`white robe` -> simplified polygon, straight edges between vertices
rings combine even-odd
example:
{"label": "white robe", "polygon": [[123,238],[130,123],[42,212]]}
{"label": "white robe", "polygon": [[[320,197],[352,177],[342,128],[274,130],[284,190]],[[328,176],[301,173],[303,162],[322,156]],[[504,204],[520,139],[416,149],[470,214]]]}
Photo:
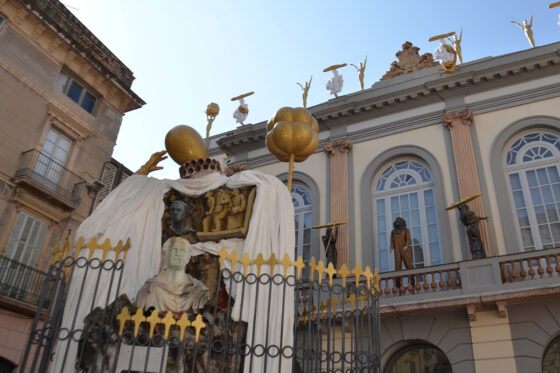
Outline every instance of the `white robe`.
{"label": "white robe", "polygon": [[[125,293],[132,299],[146,281],[160,272],[161,252],[161,220],[164,210],[163,195],[172,188],[187,195],[198,196],[224,185],[231,188],[256,185],[257,191],[248,232],[245,239],[229,239],[218,242],[203,242],[193,245],[192,255],[204,252],[215,254],[225,245],[228,251],[235,249],[240,258],[246,253],[254,260],[260,252],[266,260],[273,252],[279,260],[287,253],[294,260],[294,228],[293,207],[290,194],[286,187],[275,177],[255,171],[244,171],[228,178],[217,173],[183,180],[162,180],[139,175],[130,176],[109,195],[79,227],[76,237],[82,236],[87,241],[96,236],[100,243],[109,238],[113,245],[130,237],[131,242],[118,293],[116,289],[118,281],[114,279],[113,286],[109,289],[110,277],[106,272],[102,274],[96,288],[98,270],[90,270],[86,277],[83,269],[75,268],[69,290],[61,327],[74,330],[83,328],[83,321],[90,310],[98,306],[104,307],[108,298],[110,303],[120,294]],[[272,286],[270,314],[268,318],[268,290],[261,285],[256,300],[256,286],[245,286],[243,301],[235,301],[231,318],[248,322],[247,345],[267,344],[266,335],[268,329],[268,344],[280,345],[280,332],[283,328],[282,346],[293,344],[294,300],[294,287]],[[67,345],[66,341],[59,341],[52,366],[51,372],[72,372],[78,349],[77,343],[71,342],[63,369],[64,356]],[[266,372],[278,372],[279,359],[268,359]],[[264,359],[253,357],[252,372],[262,372]],[[241,293],[241,284],[233,284],[230,293],[234,298]],[[291,372],[291,360],[283,359],[281,372]],[[265,264],[260,273],[269,273],[269,268]],[[282,267],[277,265],[275,273],[283,273]],[[101,250],[96,250],[94,257],[101,258]],[[80,256],[87,257],[88,253],[85,248]],[[245,372],[249,373],[248,360],[245,364]],[[251,339],[255,328],[255,339]],[[254,264],[250,269],[256,271]],[[110,252],[108,258],[113,259]],[[85,286],[81,286],[85,279]]]}

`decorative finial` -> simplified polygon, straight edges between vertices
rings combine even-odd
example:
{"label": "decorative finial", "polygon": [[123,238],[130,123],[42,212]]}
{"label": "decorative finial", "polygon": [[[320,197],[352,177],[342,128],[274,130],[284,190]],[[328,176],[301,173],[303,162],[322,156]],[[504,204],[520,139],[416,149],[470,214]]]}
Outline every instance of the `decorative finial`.
{"label": "decorative finial", "polygon": [[330,93],[335,95],[336,98],[338,93],[342,90],[343,86],[343,76],[338,73],[337,69],[347,66],[347,63],[337,65],[333,65],[324,69],[323,72],[333,71],[333,75],[328,81],[326,85],[326,89],[330,91]]}
{"label": "decorative finial", "polygon": [[312,74],[309,81],[304,83],[305,86],[304,86],[300,83],[295,83],[298,84],[300,86],[303,91],[302,96],[303,103],[303,107],[306,108],[307,106],[307,102],[308,92],[310,88],[312,79]]}
{"label": "decorative finial", "polygon": [[359,69],[356,65],[352,64],[350,65],[353,66],[355,68],[358,73],[358,75],[361,87],[361,90],[364,90],[364,72],[366,68],[367,58],[367,56],[366,55],[364,62],[360,62],[360,66]]}
{"label": "decorative finial", "polygon": [[534,38],[532,29],[533,23],[533,14],[531,14],[530,22],[528,24],[527,20],[523,20],[523,25],[517,22],[512,20],[511,22],[515,24],[523,30],[532,48],[536,47],[535,46]]}
{"label": "decorative finial", "polygon": [[455,71],[457,57],[457,53],[453,47],[445,43],[445,38],[455,35],[455,32],[448,33],[434,36],[429,39],[430,43],[432,41],[439,40],[440,46],[436,48],[434,54],[434,58],[440,61],[441,66],[443,67],[446,72],[451,72]]}
{"label": "decorative finial", "polygon": [[207,138],[209,138],[212,125],[215,119],[219,113],[219,105],[211,101],[210,105],[209,103],[205,112],[207,116],[206,139]]}
{"label": "decorative finial", "polygon": [[244,125],[244,123],[243,123],[247,117],[249,112],[248,105],[245,103],[244,98],[254,94],[254,91],[249,92],[232,98],[231,101],[238,101],[241,103],[240,104],[234,113],[233,116],[237,123]]}
{"label": "decorative finial", "polygon": [[318,136],[319,129],[318,122],[307,109],[301,108],[281,107],[267,123],[267,134],[265,142],[269,151],[277,157],[280,161],[289,162],[289,170],[288,189],[291,190],[291,186],[294,162],[302,162],[315,152],[319,143]]}

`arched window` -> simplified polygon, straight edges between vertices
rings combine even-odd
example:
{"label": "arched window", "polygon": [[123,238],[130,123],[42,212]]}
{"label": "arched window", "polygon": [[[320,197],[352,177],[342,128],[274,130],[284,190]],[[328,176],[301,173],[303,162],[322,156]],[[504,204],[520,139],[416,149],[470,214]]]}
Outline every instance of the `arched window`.
{"label": "arched window", "polygon": [[379,268],[380,272],[395,270],[394,256],[389,253],[390,234],[394,220],[399,216],[404,219],[411,234],[411,241],[412,263],[415,268],[440,264],[442,263],[441,245],[437,215],[437,210],[432,175],[429,169],[424,163],[414,159],[400,159],[384,167],[374,180],[373,189],[373,198],[376,215],[376,238]]}
{"label": "arched window", "polygon": [[293,183],[291,191],[292,200],[294,208],[295,228],[295,257],[301,256],[305,263],[309,262],[311,258],[311,241],[312,219],[312,198],[310,190],[305,185],[298,183]]}
{"label": "arched window", "polygon": [[553,373],[558,372],[558,368],[560,367],[560,336],[558,336],[552,340],[552,341],[547,347],[543,356],[542,365],[542,373]]}
{"label": "arched window", "polygon": [[423,372],[452,373],[452,368],[450,363],[444,352],[436,347],[426,343],[416,343],[407,346],[399,350],[392,355],[385,366],[384,373],[414,373]]}
{"label": "arched window", "polygon": [[524,252],[560,246],[560,139],[558,134],[546,131],[530,131],[522,134],[513,139],[507,148],[505,156],[505,168],[515,211],[517,226]]}

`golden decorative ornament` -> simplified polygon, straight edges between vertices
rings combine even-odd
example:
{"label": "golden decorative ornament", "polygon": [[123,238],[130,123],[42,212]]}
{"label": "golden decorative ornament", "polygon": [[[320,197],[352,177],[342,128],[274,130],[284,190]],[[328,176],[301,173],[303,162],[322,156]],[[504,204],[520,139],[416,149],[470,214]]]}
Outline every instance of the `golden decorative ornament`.
{"label": "golden decorative ornament", "polygon": [[249,109],[240,105],[238,108],[239,111],[244,114],[248,114],[249,110]]}
{"label": "golden decorative ornament", "polygon": [[446,50],[454,55],[454,59],[451,61],[447,63],[441,63],[442,66],[446,72],[454,72],[456,68],[457,57],[457,53],[453,47],[447,44],[443,44],[443,46]]}
{"label": "golden decorative ornament", "polygon": [[192,127],[185,125],[178,125],[170,130],[165,137],[165,146],[168,153],[174,161],[180,165],[188,161],[205,158],[207,157],[208,152],[203,140],[199,133]]}
{"label": "golden decorative ornament", "polygon": [[319,142],[318,138],[319,126],[317,121],[306,108],[301,108],[281,107],[268,122],[267,127],[266,145],[269,151],[273,154],[281,161],[290,162],[288,187],[291,191],[291,184],[293,169],[293,162],[301,162],[305,160],[316,151]]}
{"label": "golden decorative ornament", "polygon": [[219,109],[220,109],[218,104],[211,102],[213,103],[208,104],[206,111],[206,114],[209,116],[215,117],[216,116],[219,114]]}

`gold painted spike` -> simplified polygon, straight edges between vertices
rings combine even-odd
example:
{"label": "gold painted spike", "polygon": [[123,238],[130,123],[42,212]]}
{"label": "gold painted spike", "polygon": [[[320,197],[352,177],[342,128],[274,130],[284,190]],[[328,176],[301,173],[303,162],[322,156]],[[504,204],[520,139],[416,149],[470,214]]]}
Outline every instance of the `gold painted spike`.
{"label": "gold painted spike", "polygon": [[340,305],[342,302],[341,303],[336,295],[334,296],[332,296],[330,302],[332,306],[333,313],[337,314],[336,313],[336,312],[338,305]]}
{"label": "gold painted spike", "polygon": [[93,253],[95,249],[99,247],[99,245],[96,237],[93,237],[85,246],[89,249],[88,260],[89,261],[92,259]]}
{"label": "gold painted spike", "polygon": [[240,261],[240,259],[235,249],[230,253],[229,257],[231,264],[231,271],[232,273],[235,272],[235,268],[236,264]]}
{"label": "gold painted spike", "polygon": [[63,247],[60,242],[55,246],[55,250],[54,248],[53,253],[51,260],[50,265],[52,265],[58,261],[59,259],[60,261],[64,250]]}
{"label": "gold painted spike", "polygon": [[273,276],[275,268],[275,267],[279,262],[277,258],[276,257],[275,253],[272,253],[269,258],[269,259],[266,263],[269,265],[270,269],[270,276]]}
{"label": "gold painted spike", "polygon": [[317,317],[316,313],[317,309],[317,308],[313,301],[311,308],[310,309],[310,318],[311,320],[315,320]]}
{"label": "gold painted spike", "polygon": [[292,264],[297,268],[296,275],[296,280],[300,280],[301,274],[302,269],[305,268],[305,265],[301,256],[299,256],[295,262]]}
{"label": "gold painted spike", "polygon": [[316,261],[315,257],[312,257],[310,263],[309,261],[310,273],[310,281],[313,282],[314,280],[314,273],[316,269]]}
{"label": "gold painted spike", "polygon": [[186,313],[183,313],[178,321],[176,321],[176,325],[178,325],[180,330],[180,337],[179,341],[183,341],[184,337],[185,328],[191,325],[191,323]]}
{"label": "gold painted spike", "polygon": [[352,270],[352,274],[354,274],[355,278],[356,286],[359,286],[360,276],[362,276],[364,274],[361,268],[360,264],[356,264],[356,265],[353,271]]}
{"label": "gold painted spike", "polygon": [[326,312],[328,307],[326,303],[323,301],[322,301],[319,308],[320,308],[320,312],[321,318],[325,318],[326,316]]}
{"label": "gold painted spike", "polygon": [[220,270],[222,270],[224,269],[224,265],[225,259],[229,257],[229,255],[226,249],[225,244],[218,253],[218,254],[220,258]]}
{"label": "gold painted spike", "polygon": [[149,324],[150,325],[149,334],[149,338],[152,338],[154,333],[154,331],[156,324],[161,323],[161,319],[159,317],[158,312],[157,310],[153,310],[150,316],[146,318],[146,320]]}
{"label": "gold painted spike", "polygon": [[325,268],[322,260],[320,260],[318,264],[315,268],[318,274],[318,281],[319,285],[321,285],[323,277],[323,273],[325,272]]}
{"label": "gold painted spike", "polygon": [[240,261],[243,265],[243,277],[246,277],[247,271],[248,266],[251,264],[251,261],[249,257],[248,253],[245,253],[243,257]]}
{"label": "gold painted spike", "polygon": [[329,286],[332,287],[333,276],[337,273],[332,263],[333,262],[329,263],[326,270],[324,271],[328,274],[329,278]]}
{"label": "gold painted spike", "polygon": [[346,285],[346,280],[347,278],[351,273],[348,268],[346,264],[343,264],[341,268],[338,272],[338,273],[342,278],[342,286],[345,287]]}
{"label": "gold painted spike", "polygon": [[114,250],[115,254],[114,258],[115,262],[118,260],[119,260],[120,253],[123,252],[124,248],[124,244],[123,244],[122,240],[119,240],[113,250]]}
{"label": "gold painted spike", "polygon": [[173,317],[173,313],[170,311],[168,311],[163,319],[161,319],[161,323],[165,325],[164,339],[167,340],[169,335],[169,333],[171,326],[176,325],[176,321]]}
{"label": "gold painted spike", "polygon": [[254,94],[254,91],[252,91],[247,93],[231,98],[231,101],[236,101],[249,96]]}
{"label": "gold painted spike", "polygon": [[376,268],[374,274],[374,275],[375,288],[379,294],[380,291],[380,278],[378,268]]}
{"label": "gold painted spike", "polygon": [[283,258],[279,263],[284,266],[284,277],[286,280],[287,276],[287,273],[290,266],[294,264],[293,263],[290,258],[288,254],[285,254]]}
{"label": "gold painted spike", "polygon": [[323,70],[323,72],[326,72],[334,70],[347,66],[347,64],[345,63],[342,64],[334,65],[328,67]]}
{"label": "gold painted spike", "polygon": [[74,244],[73,246],[75,250],[74,257],[74,259],[77,259],[82,249],[86,247],[85,238],[82,236],[78,238],[78,239]]}
{"label": "gold painted spike", "polygon": [[195,328],[195,342],[198,342],[200,334],[201,329],[202,329],[207,325],[203,322],[202,317],[199,313],[196,317],[195,321],[191,323],[191,326]]}
{"label": "gold painted spike", "polygon": [[261,266],[267,263],[267,261],[265,261],[262,254],[260,252],[257,257],[253,262],[253,264],[257,265],[257,277],[259,277],[261,273]]}
{"label": "gold painted spike", "polygon": [[131,319],[128,307],[123,307],[121,311],[117,316],[116,318],[119,322],[119,333],[120,337],[123,334],[125,323]]}
{"label": "gold painted spike", "polygon": [[434,36],[430,38],[429,39],[430,42],[435,41],[440,39],[444,39],[448,37],[452,36],[456,34],[455,32],[451,32],[449,33],[443,34]]}
{"label": "gold painted spike", "polygon": [[101,262],[104,262],[106,258],[107,253],[111,250],[113,250],[113,248],[109,239],[107,238],[99,247],[101,250],[102,248],[102,255]]}
{"label": "gold painted spike", "polygon": [[365,295],[358,296],[358,299],[361,305],[361,309],[362,311],[365,307],[366,299],[367,299],[367,295],[363,294]]}
{"label": "gold painted spike", "polygon": [[306,306],[305,308],[304,306],[304,310],[302,315],[303,315],[304,324],[308,322],[309,318],[309,311]]}
{"label": "gold painted spike", "polygon": [[139,328],[141,323],[146,321],[146,319],[144,315],[143,316],[143,312],[142,308],[138,308],[136,313],[130,319],[133,321],[134,325],[134,336],[136,337],[138,334]]}
{"label": "gold painted spike", "polygon": [[131,241],[130,236],[127,240],[123,249],[124,253],[122,261],[124,265],[125,262],[126,264],[127,255],[129,250],[131,246]]}
{"label": "gold painted spike", "polygon": [[366,278],[366,280],[367,288],[370,289],[372,284],[372,280],[374,276],[374,275],[371,271],[370,267],[368,266],[366,266],[366,268],[363,274]]}
{"label": "gold painted spike", "polygon": [[347,298],[345,303],[350,302],[352,306],[352,311],[356,310],[355,309],[356,303],[356,295],[354,294],[352,294]]}

